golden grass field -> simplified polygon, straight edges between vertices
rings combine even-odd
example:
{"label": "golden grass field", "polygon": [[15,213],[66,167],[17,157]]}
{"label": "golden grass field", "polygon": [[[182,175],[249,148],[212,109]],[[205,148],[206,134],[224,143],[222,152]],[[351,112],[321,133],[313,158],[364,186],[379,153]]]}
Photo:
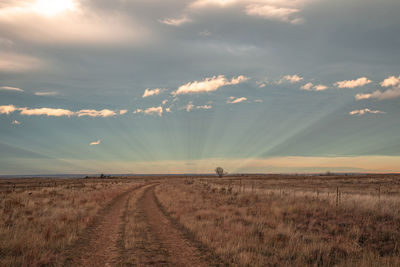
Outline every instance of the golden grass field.
{"label": "golden grass field", "polygon": [[[170,247],[166,247],[161,235],[153,234],[154,222],[149,222],[143,195],[150,192],[148,188],[154,188],[155,200],[172,227],[178,229],[184,237],[177,237],[175,243],[183,240],[198,248],[199,254],[206,250],[218,260],[208,261],[207,265],[236,266],[400,266],[400,175],[383,175],[323,176],[277,175],[248,175],[228,176],[223,178],[199,176],[114,178],[110,179],[0,179],[0,266],[65,266],[68,258],[87,229],[106,216],[105,209],[113,209],[112,202],[124,192],[132,191],[124,202],[119,228],[113,265],[124,266],[141,266],[139,257],[146,258],[146,265],[173,266],[167,255],[176,255]],[[144,251],[154,251],[145,256]],[[162,249],[164,254],[157,254]],[[159,261],[149,260],[154,257]]]}

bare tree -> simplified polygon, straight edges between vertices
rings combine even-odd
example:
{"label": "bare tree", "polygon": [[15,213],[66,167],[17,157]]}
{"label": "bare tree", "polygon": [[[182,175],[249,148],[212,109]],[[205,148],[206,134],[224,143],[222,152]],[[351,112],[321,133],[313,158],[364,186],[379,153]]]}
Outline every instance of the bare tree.
{"label": "bare tree", "polygon": [[220,177],[218,178],[222,178],[222,177],[225,173],[224,174],[224,169],[221,167],[217,167],[215,170],[216,174]]}

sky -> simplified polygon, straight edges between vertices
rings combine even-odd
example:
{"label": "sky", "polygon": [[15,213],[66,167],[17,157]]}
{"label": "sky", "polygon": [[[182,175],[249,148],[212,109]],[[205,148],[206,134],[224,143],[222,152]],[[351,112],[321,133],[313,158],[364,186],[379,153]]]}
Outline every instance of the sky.
{"label": "sky", "polygon": [[162,0],[0,0],[0,175],[103,173],[210,173],[219,165],[230,173],[388,172],[400,172],[400,7],[400,1],[394,0]]}

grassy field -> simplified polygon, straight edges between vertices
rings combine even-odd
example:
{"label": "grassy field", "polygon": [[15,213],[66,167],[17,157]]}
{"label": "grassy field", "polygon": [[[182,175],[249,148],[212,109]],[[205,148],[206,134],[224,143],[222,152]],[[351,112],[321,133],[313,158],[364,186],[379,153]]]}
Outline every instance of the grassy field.
{"label": "grassy field", "polygon": [[157,195],[161,203],[169,213],[194,235],[196,239],[207,245],[228,264],[234,266],[332,266],[336,265],[347,266],[399,266],[400,224],[400,176],[369,175],[345,177],[325,176],[305,177],[297,176],[229,177],[221,179],[190,179],[163,184],[157,188]]}
{"label": "grassy field", "polygon": [[[138,206],[138,201],[147,187],[154,186],[156,199],[167,217],[179,228],[190,234],[188,239],[201,244],[213,253],[225,264],[232,266],[400,266],[400,175],[320,176],[279,175],[241,175],[221,178],[211,177],[152,177],[97,179],[0,179],[0,266],[62,266],[64,261],[64,252],[69,250],[103,210],[118,196],[131,189],[139,188],[130,195],[123,207],[120,241],[122,266],[137,263],[136,249],[146,237],[142,233],[151,234],[151,228],[143,213],[145,206]],[[153,244],[158,237],[152,237]],[[158,247],[156,243],[150,246]]]}
{"label": "grassy field", "polygon": [[123,179],[112,179],[108,180],[90,179],[19,179],[17,180],[0,180],[0,266],[40,266],[53,265],[61,261],[62,252],[72,245],[77,238],[93,220],[98,212],[112,199],[129,188],[142,182]]}

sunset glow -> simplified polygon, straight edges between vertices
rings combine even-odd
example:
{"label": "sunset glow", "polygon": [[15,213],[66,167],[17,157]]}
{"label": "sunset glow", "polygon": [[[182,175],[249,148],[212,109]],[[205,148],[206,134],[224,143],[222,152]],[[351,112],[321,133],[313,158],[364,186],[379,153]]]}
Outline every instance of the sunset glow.
{"label": "sunset glow", "polygon": [[37,0],[32,6],[32,8],[36,13],[47,16],[55,16],[68,11],[75,11],[77,8],[76,4],[74,0]]}
{"label": "sunset glow", "polygon": [[232,173],[255,172],[400,172],[400,104],[400,48],[398,38],[400,1],[366,2],[362,0],[314,0],[279,1],[269,0],[107,1],[62,0],[4,0],[0,5],[0,174],[92,173],[103,172],[144,173],[210,173],[218,164]]}

